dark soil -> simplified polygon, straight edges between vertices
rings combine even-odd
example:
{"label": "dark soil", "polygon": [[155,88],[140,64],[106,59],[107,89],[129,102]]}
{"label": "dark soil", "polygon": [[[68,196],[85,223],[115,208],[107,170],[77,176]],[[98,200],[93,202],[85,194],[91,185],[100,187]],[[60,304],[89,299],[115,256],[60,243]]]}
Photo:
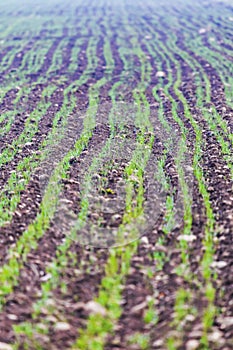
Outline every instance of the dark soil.
{"label": "dark soil", "polygon": [[[105,350],[115,350],[119,349],[140,350],[139,344],[132,343],[132,336],[138,333],[149,338],[149,349],[168,349],[166,342],[169,336],[181,336],[181,343],[177,346],[178,350],[207,349],[199,345],[193,348],[189,347],[190,340],[200,340],[202,335],[202,314],[207,305],[203,289],[197,289],[196,280],[205,286],[200,263],[204,253],[203,241],[207,219],[204,202],[197,180],[194,176],[193,187],[192,222],[191,233],[197,237],[188,247],[190,270],[196,281],[189,282],[175,272],[175,267],[181,264],[180,249],[176,240],[182,233],[183,223],[178,223],[167,235],[164,231],[164,212],[159,215],[153,227],[146,231],[138,243],[137,251],[132,258],[129,273],[122,282],[122,313],[112,333],[107,338]],[[48,321],[48,334],[38,336],[38,341],[43,349],[50,350],[68,349],[78,336],[78,329],[84,329],[89,315],[84,305],[98,296],[101,281],[105,274],[105,265],[109,255],[109,249],[92,247],[73,242],[70,246],[70,257],[66,266],[61,269],[62,273],[60,279],[67,287],[64,292],[59,283],[54,288],[50,296],[56,310],[50,315],[45,308],[33,318],[33,304],[41,298],[42,284],[47,278],[46,268],[56,256],[58,247],[64,240],[65,234],[58,225],[55,217],[35,248],[31,250],[20,272],[18,284],[6,298],[0,314],[0,342],[10,344],[19,341],[19,349],[38,349],[35,345],[23,337],[16,336],[13,327],[23,322],[28,322],[34,325]],[[190,112],[201,129],[203,141],[200,163],[214,216],[216,235],[214,260],[227,263],[225,267],[219,271],[217,279],[212,279],[216,291],[215,304],[219,310],[209,334],[220,334],[220,341],[210,340],[210,350],[233,350],[233,321],[228,323],[223,320],[233,319],[233,290],[232,286],[233,266],[233,213],[233,193],[232,176],[217,139],[202,116],[201,111],[196,106],[197,101],[195,80],[192,70],[179,55],[175,53],[175,58],[180,62],[182,73],[182,82],[180,90],[188,102]],[[77,215],[80,209],[82,185],[88,168],[111,136],[107,118],[113,105],[109,93],[114,84],[120,80],[121,84],[117,91],[116,100],[131,105],[133,101],[133,91],[139,83],[141,62],[134,52],[131,58],[136,71],[126,73],[117,39],[119,35],[117,25],[125,26],[120,11],[114,21],[108,20],[112,33],[110,45],[115,66],[110,76],[104,54],[104,39],[107,34],[106,22],[101,18],[95,18],[96,10],[91,15],[99,30],[97,50],[98,66],[85,82],[75,93],[77,104],[72,114],[77,116],[77,139],[84,129],[82,115],[89,107],[89,94],[92,87],[101,79],[106,77],[106,82],[100,89],[96,125],[87,147],[81,153],[79,157],[73,157],[70,162],[67,178],[62,180],[63,189],[62,196],[67,206]],[[40,101],[43,88],[63,75],[67,78],[65,82],[57,82],[57,88],[50,98],[51,105],[39,122],[38,129],[30,145],[22,145],[21,152],[16,154],[10,162],[1,166],[0,188],[2,189],[12,173],[24,158],[37,152],[39,155],[41,145],[52,129],[52,122],[55,115],[61,110],[65,88],[80,78],[88,66],[87,44],[93,32],[91,28],[77,58],[78,68],[72,76],[67,74],[72,52],[81,29],[77,25],[77,35],[69,36],[69,42],[62,58],[62,69],[44,84],[38,82],[39,76],[45,76],[52,62],[54,53],[60,41],[70,34],[67,28],[63,28],[62,36],[55,39],[40,70],[35,74],[25,74],[29,84],[37,84],[32,90],[26,103],[21,99],[18,103],[19,113],[16,113],[11,129],[0,143],[1,152],[13,142],[24,130],[26,119]],[[35,219],[40,210],[42,194],[36,171],[21,194],[20,201],[11,221],[0,228],[0,260],[1,266],[9,261],[9,249],[13,247],[26,229]],[[202,66],[210,81],[211,89],[211,103],[227,123],[230,135],[233,130],[233,111],[227,103],[224,92],[224,86],[216,70],[210,63],[186,48],[182,31],[178,32],[176,45],[198,61]],[[172,326],[176,293],[180,288],[191,290],[195,296],[192,302],[197,311],[197,316],[187,322],[181,332]],[[152,88],[158,83],[156,63],[147,48],[144,38],[148,33],[138,30],[139,42],[151,65],[150,82],[146,87],[145,94],[151,109],[151,122],[154,128],[159,124],[157,117],[159,103],[154,100]],[[187,144],[192,157],[195,150],[195,131],[190,121],[186,118],[183,104],[178,99],[173,86],[168,89],[170,94],[177,102],[177,113],[187,129]],[[117,165],[115,171],[109,171],[107,175],[107,184],[112,192],[108,197],[113,199],[117,181],[122,180],[128,159],[126,155]],[[167,120],[173,129],[179,129],[177,122],[173,119],[171,102],[164,93],[164,87],[168,82],[166,74],[159,93]],[[178,185],[178,174],[175,165],[174,155],[169,153],[165,163],[165,172],[174,190]],[[20,69],[23,57],[34,43],[30,41],[13,61],[8,71],[3,71],[3,78],[7,80],[9,71]],[[10,90],[4,97],[0,106],[1,113],[14,109],[13,102],[17,95],[18,88]],[[164,150],[163,141],[156,134],[152,153],[156,160]],[[154,29],[166,47],[171,27],[162,21],[165,30]],[[156,319],[153,323],[145,323],[145,317],[150,300],[153,300]],[[167,258],[160,269],[154,256],[154,252],[162,251]],[[56,331],[56,322],[65,321],[70,327],[66,330]],[[136,138],[134,129],[129,125],[128,136],[134,144]],[[173,84],[177,76],[177,68],[171,60]],[[132,27],[139,18],[133,18],[134,10],[128,9]],[[111,222],[111,215],[103,215],[106,228]],[[95,224],[95,217],[89,213],[88,222]],[[148,16],[148,22],[152,29],[154,24],[149,18],[148,11],[141,15]],[[105,6],[101,11],[103,17],[106,9],[111,9],[114,16],[114,8]],[[203,38],[203,45],[210,48],[207,40]],[[118,226],[122,221],[123,212],[120,212]],[[164,239],[163,247],[157,244],[160,239]],[[153,194],[145,192],[146,200]],[[162,68],[166,72],[166,65],[163,61]],[[40,40],[49,35],[44,32]],[[148,275],[148,268],[152,273],[152,277]],[[224,45],[229,50],[233,48],[228,45]],[[227,141],[229,135],[223,135]],[[227,54],[223,59],[229,59]]]}

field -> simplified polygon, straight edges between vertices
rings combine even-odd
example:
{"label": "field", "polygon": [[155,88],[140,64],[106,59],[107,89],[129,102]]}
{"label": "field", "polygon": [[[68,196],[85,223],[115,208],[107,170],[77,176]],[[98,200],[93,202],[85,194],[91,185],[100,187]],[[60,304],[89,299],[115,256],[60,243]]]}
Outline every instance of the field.
{"label": "field", "polygon": [[233,350],[233,76],[233,6],[231,1],[147,0],[86,0],[47,0],[23,1],[9,0],[0,4],[0,168],[0,350],[196,350]]}

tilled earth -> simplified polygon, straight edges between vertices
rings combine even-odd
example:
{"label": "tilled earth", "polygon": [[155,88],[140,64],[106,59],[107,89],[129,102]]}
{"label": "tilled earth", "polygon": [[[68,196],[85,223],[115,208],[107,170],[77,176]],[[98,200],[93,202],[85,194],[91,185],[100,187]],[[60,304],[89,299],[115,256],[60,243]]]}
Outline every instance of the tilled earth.
{"label": "tilled earth", "polygon": [[[1,36],[0,58],[1,62],[0,177],[1,202],[0,213],[0,350],[23,349],[74,349],[137,350],[142,349],[233,350],[233,168],[232,155],[233,133],[232,66],[233,6],[228,2],[178,4],[137,1],[131,4],[123,0],[119,4],[106,0],[84,3],[68,1],[66,5],[58,0],[50,3],[21,4],[17,10],[13,1],[7,6],[0,5],[0,17],[7,25]],[[54,183],[50,181],[58,164],[62,164],[61,174]],[[125,235],[119,246],[116,236],[120,231]],[[107,331],[103,328],[105,317],[112,325]],[[91,329],[93,317],[102,321]],[[74,235],[73,224],[78,217],[78,225]],[[140,212],[145,221],[137,221]],[[106,285],[107,281],[114,286],[113,290]]]}

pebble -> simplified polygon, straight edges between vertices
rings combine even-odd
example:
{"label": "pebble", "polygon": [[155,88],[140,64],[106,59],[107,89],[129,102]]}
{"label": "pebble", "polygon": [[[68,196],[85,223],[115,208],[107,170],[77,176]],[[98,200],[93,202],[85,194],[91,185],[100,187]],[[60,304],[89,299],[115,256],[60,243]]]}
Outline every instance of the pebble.
{"label": "pebble", "polygon": [[94,212],[94,213],[91,214],[91,218],[94,220],[98,220],[100,217],[100,215],[99,214]]}
{"label": "pebble", "polygon": [[221,332],[217,330],[214,331],[214,332],[208,335],[208,340],[215,343],[219,343],[223,340],[222,337],[222,332]]}
{"label": "pebble", "polygon": [[177,238],[178,241],[183,240],[187,242],[194,242],[192,241],[196,240],[196,236],[194,235],[179,235]]}
{"label": "pebble", "polygon": [[71,327],[68,323],[64,322],[59,322],[54,325],[54,330],[57,331],[66,331],[70,330]]}
{"label": "pebble", "polygon": [[147,237],[146,236],[142,236],[144,237],[141,237],[141,243],[147,245],[149,244],[149,241]]}
{"label": "pebble", "polygon": [[51,280],[52,275],[49,273],[45,275],[40,278],[40,281],[45,282],[49,280],[50,278]]}
{"label": "pebble", "polygon": [[199,34],[204,34],[208,31],[204,28],[201,28],[199,31]]}
{"label": "pebble", "polygon": [[155,341],[152,345],[154,347],[161,348],[159,347],[163,346],[163,342],[164,343],[162,339],[159,339]]}
{"label": "pebble", "polygon": [[9,319],[13,321],[14,321],[18,320],[18,316],[14,314],[8,314],[7,317]]}
{"label": "pebble", "polygon": [[112,220],[116,221],[117,220],[121,220],[122,219],[122,215],[118,214],[116,214],[112,216]]}
{"label": "pebble", "polygon": [[101,305],[98,303],[94,301],[89,301],[85,306],[86,311],[94,314],[100,314],[102,316],[106,316],[107,312],[105,308]]}
{"label": "pebble", "polygon": [[193,331],[188,335],[192,338],[201,338],[203,332],[201,331],[203,330],[195,330]]}
{"label": "pebble", "polygon": [[0,349],[3,350],[13,350],[13,347],[9,344],[0,342]]}
{"label": "pebble", "polygon": [[58,320],[55,316],[49,315],[47,317],[46,315],[46,320],[48,320],[50,322],[54,324],[56,324],[56,323]]}
{"label": "pebble", "polygon": [[143,301],[143,302],[137,305],[136,305],[133,307],[132,308],[130,311],[131,314],[136,314],[140,313],[140,311],[146,308],[148,304],[147,301]]}
{"label": "pebble", "polygon": [[189,322],[193,322],[195,320],[195,316],[191,314],[189,314],[185,317],[185,321]]}
{"label": "pebble", "polygon": [[233,326],[233,317],[225,317],[221,319],[221,328],[223,329]]}
{"label": "pebble", "polygon": [[211,267],[213,268],[217,268],[221,269],[227,266],[227,263],[224,261],[215,261],[211,263]]}
{"label": "pebble", "polygon": [[188,165],[184,168],[188,171],[193,172],[193,167],[192,167]]}
{"label": "pebble", "polygon": [[199,341],[194,339],[190,340],[186,343],[186,350],[193,350],[197,349],[199,345]]}
{"label": "pebble", "polygon": [[164,78],[166,75],[166,73],[162,71],[158,71],[156,74],[156,77],[160,78]]}

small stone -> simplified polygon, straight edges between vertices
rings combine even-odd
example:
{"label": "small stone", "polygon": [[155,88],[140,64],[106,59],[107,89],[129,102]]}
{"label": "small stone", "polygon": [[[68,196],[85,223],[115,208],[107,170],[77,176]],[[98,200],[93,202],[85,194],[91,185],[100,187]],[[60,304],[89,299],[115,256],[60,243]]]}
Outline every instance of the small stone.
{"label": "small stone", "polygon": [[59,204],[62,205],[60,204],[67,205],[72,204],[72,201],[69,200],[65,198],[63,198],[59,200]]}
{"label": "small stone", "polygon": [[89,301],[85,306],[85,310],[90,313],[96,314],[100,314],[102,316],[106,316],[107,314],[107,312],[105,308],[100,304],[94,301]]}
{"label": "small stone", "polygon": [[13,350],[13,347],[9,344],[0,342],[0,349],[3,350]]}
{"label": "small stone", "polygon": [[185,321],[189,322],[193,322],[195,320],[195,316],[191,314],[189,314],[185,317]]}
{"label": "small stone", "polygon": [[222,339],[222,332],[221,332],[217,330],[214,331],[214,332],[208,335],[208,340],[214,343],[220,343]]}
{"label": "small stone", "polygon": [[149,241],[147,237],[145,236],[141,237],[141,240],[140,240],[142,244],[147,245],[149,244]]}
{"label": "small stone", "polygon": [[199,31],[199,34],[204,34],[208,31],[204,28],[201,28]]}
{"label": "small stone", "polygon": [[233,326],[233,317],[226,317],[221,320],[222,321],[221,324],[221,328],[223,329]]}
{"label": "small stone", "polygon": [[18,316],[14,314],[8,314],[7,317],[9,319],[13,321],[14,321],[18,320]]}
{"label": "small stone", "polygon": [[202,330],[195,330],[193,331],[188,335],[192,338],[201,338],[202,334]]}
{"label": "small stone", "polygon": [[64,322],[59,322],[54,325],[54,330],[57,331],[66,331],[70,330],[71,327],[68,323]]}
{"label": "small stone", "polygon": [[227,266],[227,263],[224,261],[213,261],[215,262],[211,263],[211,267],[213,268],[217,268],[221,269]]}
{"label": "small stone", "polygon": [[145,301],[139,304],[134,306],[130,311],[131,314],[137,314],[141,312],[141,310],[145,309],[147,307],[148,303],[149,302]]}
{"label": "small stone", "polygon": [[56,324],[56,323],[58,320],[55,316],[49,315],[47,317],[46,315],[46,320],[48,320],[50,322],[54,324]]}
{"label": "small stone", "polygon": [[194,235],[179,235],[177,238],[177,240],[181,241],[182,240],[186,241],[187,242],[194,242],[192,241],[196,240],[196,236]]}
{"label": "small stone", "polygon": [[167,253],[168,251],[167,247],[166,247],[162,245],[156,244],[155,247],[155,249],[153,250],[157,251]]}
{"label": "small stone", "polygon": [[134,182],[139,183],[139,180],[137,176],[133,175],[131,175],[130,178],[131,181]]}
{"label": "small stone", "polygon": [[222,111],[223,113],[227,112],[227,111],[226,107],[222,107]]}
{"label": "small stone", "polygon": [[[76,310],[74,311],[85,309],[86,304],[82,302],[78,302],[72,305],[73,310]],[[80,272],[78,269],[77,272],[78,276]]]}
{"label": "small stone", "polygon": [[186,350],[195,350],[197,349],[199,345],[199,341],[194,339],[190,340],[186,343]]}
{"label": "small stone", "polygon": [[162,339],[159,339],[155,341],[152,345],[154,347],[161,348],[162,347],[164,342],[163,341]]}
{"label": "small stone", "polygon": [[100,217],[100,215],[99,214],[94,212],[95,213],[91,213],[91,217],[92,219],[97,221]]}
{"label": "small stone", "polygon": [[118,221],[120,221],[122,218],[122,216],[118,214],[116,214],[112,216],[112,220],[113,222]]}
{"label": "small stone", "polygon": [[162,78],[166,77],[166,73],[162,71],[158,71],[156,74],[156,77],[161,78]]}
{"label": "small stone", "polygon": [[40,278],[40,281],[45,282],[49,280],[50,278],[51,280],[52,275],[51,274],[47,274],[43,276]]}

